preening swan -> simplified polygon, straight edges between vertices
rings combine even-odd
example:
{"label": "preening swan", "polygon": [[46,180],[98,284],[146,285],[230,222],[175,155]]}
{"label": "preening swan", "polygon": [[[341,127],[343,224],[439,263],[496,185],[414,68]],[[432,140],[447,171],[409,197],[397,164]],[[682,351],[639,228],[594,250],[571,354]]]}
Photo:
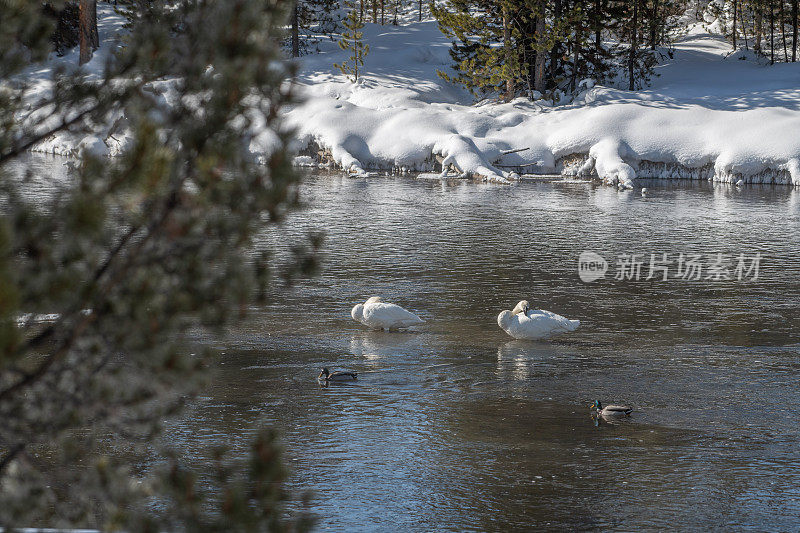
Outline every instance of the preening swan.
{"label": "preening swan", "polygon": [[353,319],[373,329],[395,330],[425,323],[418,316],[395,304],[384,302],[378,297],[371,297],[363,304],[358,304],[352,308],[351,315]]}
{"label": "preening swan", "polygon": [[574,331],[581,323],[577,320],[571,320],[552,312],[544,310],[530,310],[528,301],[524,300],[518,303],[512,311],[505,310],[498,315],[498,326],[514,338],[531,340],[541,339],[568,332]]}

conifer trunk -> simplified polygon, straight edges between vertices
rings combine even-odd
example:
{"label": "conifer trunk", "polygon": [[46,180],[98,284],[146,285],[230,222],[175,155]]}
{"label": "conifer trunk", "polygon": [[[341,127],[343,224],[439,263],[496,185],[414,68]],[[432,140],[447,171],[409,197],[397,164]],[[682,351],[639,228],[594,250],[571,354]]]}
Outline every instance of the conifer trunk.
{"label": "conifer trunk", "polygon": [[791,12],[792,22],[792,57],[791,61],[794,62],[796,61],[797,48],[798,28],[798,0],[792,0],[792,8]]}
{"label": "conifer trunk", "polygon": [[513,67],[513,53],[511,39],[511,35],[510,18],[508,12],[508,7],[504,4],[502,8],[503,26],[503,33],[504,59],[506,71],[506,87],[504,99],[507,102],[513,99],[516,91],[515,87]]}
{"label": "conifer trunk", "polygon": [[732,42],[733,50],[735,51],[737,47],[737,8],[738,4],[737,0],[733,0],[733,15]]}
{"label": "conifer trunk", "polygon": [[[549,78],[551,81],[556,79],[557,75],[557,68],[559,64],[559,60],[561,47],[561,42],[557,39],[554,45],[550,52],[550,74]],[[553,21],[561,21],[563,12],[563,0],[555,0],[553,4]],[[546,2],[540,2],[543,18],[545,15],[545,6]]]}
{"label": "conifer trunk", "polygon": [[544,1],[539,1],[539,11],[537,15],[535,36],[537,45],[536,47],[534,81],[534,90],[544,94],[545,90],[544,78],[546,58],[546,51],[544,46],[545,36],[545,5]]}
{"label": "conifer trunk", "polygon": [[91,42],[93,50],[98,50],[100,45],[99,40],[98,24],[97,11],[97,4],[96,0],[91,1]]}
{"label": "conifer trunk", "polygon": [[581,34],[582,28],[579,21],[576,24],[575,37],[573,61],[573,67],[570,88],[571,92],[574,92],[576,87],[578,72],[578,68],[580,52]]}
{"label": "conifer trunk", "polygon": [[594,60],[595,74],[597,76],[601,70],[602,44],[602,17],[603,9],[602,0],[595,0],[595,19],[594,24],[595,34],[594,38],[595,44]]}
{"label": "conifer trunk", "polygon": [[658,43],[658,29],[659,25],[658,16],[658,8],[659,4],[658,0],[653,0],[652,17],[650,23],[650,49],[655,50]]}
{"label": "conifer trunk", "polygon": [[769,7],[770,37],[770,64],[774,64],[774,10],[773,1],[769,0]]}
{"label": "conifer trunk", "polygon": [[79,7],[79,64],[82,65],[90,61],[92,57],[97,33],[96,22],[96,0],[80,0]]}
{"label": "conifer trunk", "polygon": [[788,62],[788,54],[786,37],[785,26],[785,13],[784,2],[783,0],[779,0],[779,19],[780,31],[782,38],[783,49],[785,62]]}
{"label": "conifer trunk", "polygon": [[633,91],[635,88],[634,79],[636,55],[638,47],[638,14],[639,0],[633,0],[633,12],[631,22],[631,39],[628,64],[629,82],[629,90]]}
{"label": "conifer trunk", "polygon": [[299,57],[299,7],[298,2],[295,2],[292,13],[291,33],[291,37],[292,57]]}
{"label": "conifer trunk", "polygon": [[754,30],[754,51],[757,53],[761,53],[762,47],[761,45],[763,36],[763,13],[761,5],[757,5],[754,20],[755,27]]}

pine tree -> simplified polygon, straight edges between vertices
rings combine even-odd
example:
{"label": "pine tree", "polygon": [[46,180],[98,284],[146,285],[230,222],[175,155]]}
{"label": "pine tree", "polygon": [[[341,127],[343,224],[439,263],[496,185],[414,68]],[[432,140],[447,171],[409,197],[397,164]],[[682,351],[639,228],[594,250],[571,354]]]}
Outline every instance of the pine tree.
{"label": "pine tree", "polygon": [[[0,46],[0,87],[14,86],[15,90],[0,90],[0,452],[0,530],[9,531],[19,526],[134,531],[274,531],[306,528],[307,522],[289,524],[284,514],[284,476],[274,438],[268,431],[255,438],[249,458],[234,462],[220,449],[202,481],[176,454],[167,455],[154,439],[162,422],[198,393],[215,355],[210,349],[197,353],[186,346],[188,330],[219,331],[266,296],[271,264],[255,238],[296,204],[299,179],[286,152],[291,136],[280,123],[281,108],[291,100],[288,68],[279,54],[280,28],[288,18],[284,3],[227,0],[195,2],[154,2],[153,11],[132,19],[125,46],[107,63],[99,80],[62,72],[43,101],[26,101],[26,81],[18,74],[48,56],[53,25],[42,15],[40,2],[13,2],[4,6]],[[54,133],[93,134],[110,121],[125,125],[132,141],[120,158],[108,158],[79,153],[71,179],[53,182],[53,196],[30,195],[28,178],[8,172],[32,145]],[[272,144],[264,165],[258,164],[248,148],[260,132],[269,134]],[[294,272],[314,267],[311,250],[318,240],[297,251]],[[130,467],[138,458],[156,455],[164,466],[143,474]],[[174,98],[154,98],[155,87],[168,87]],[[108,451],[125,450],[126,458]]]}
{"label": "pine tree", "polygon": [[346,30],[342,34],[339,43],[340,48],[350,52],[349,61],[344,61],[340,64],[333,64],[344,74],[350,78],[353,83],[357,82],[359,78],[359,68],[364,66],[364,59],[369,52],[369,47],[363,40],[363,31],[364,24],[358,10],[353,1],[348,0],[344,3],[349,7],[349,13],[343,24]]}
{"label": "pine tree", "polygon": [[[509,26],[504,27],[503,21],[512,17],[511,13],[504,14],[503,8],[505,4],[491,0],[449,0],[443,5],[430,4],[442,32],[454,41],[449,53],[454,62],[455,77],[438,70],[439,76],[448,81],[464,86],[477,96],[503,92],[508,87],[508,78],[518,78],[518,73],[514,71],[514,63],[509,61],[506,56],[510,49],[516,49],[513,39],[513,29]],[[517,55],[515,51],[510,59]]]}
{"label": "pine tree", "polygon": [[562,94],[577,92],[581,79],[592,78],[598,81],[614,78],[621,69],[627,72],[628,85],[638,88],[646,84],[652,74],[658,47],[669,42],[681,0],[512,0],[446,0],[443,4],[431,6],[443,33],[453,40],[450,53],[454,63],[455,76],[439,71],[440,77],[465,86],[477,96],[496,94],[507,100],[524,88],[529,96],[544,95],[558,100]]}

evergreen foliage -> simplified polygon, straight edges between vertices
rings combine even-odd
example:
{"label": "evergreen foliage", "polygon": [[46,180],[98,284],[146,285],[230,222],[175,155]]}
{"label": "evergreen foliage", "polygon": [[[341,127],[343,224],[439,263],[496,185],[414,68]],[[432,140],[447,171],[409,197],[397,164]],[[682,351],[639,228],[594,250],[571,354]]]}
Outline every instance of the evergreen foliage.
{"label": "evergreen foliage", "polygon": [[73,47],[78,45],[79,41],[79,9],[77,3],[73,2],[67,2],[57,8],[53,3],[47,3],[43,4],[42,9],[44,15],[53,19],[56,23],[54,31],[52,32],[51,39],[55,52],[60,56]]}
{"label": "evergreen foliage", "polygon": [[349,61],[345,61],[340,64],[333,64],[336,68],[340,69],[342,73],[348,76],[354,84],[359,78],[359,70],[364,64],[364,59],[369,52],[369,46],[363,40],[363,31],[364,23],[354,2],[350,0],[346,0],[345,3],[349,9],[348,16],[342,23],[346,30],[342,33],[338,45],[344,50],[350,52]]}
{"label": "evergreen foliage", "polygon": [[444,33],[454,41],[451,51],[455,75],[439,72],[443,78],[465,86],[477,96],[504,93],[506,101],[521,93],[533,99],[547,94],[557,100],[559,94],[574,92],[585,78],[601,81],[612,79],[624,72],[632,85],[639,89],[649,80],[656,62],[656,48],[669,44],[674,34],[675,16],[681,7],[676,0],[447,0],[441,5],[432,5],[432,11]]}
{"label": "evergreen foliage", "polygon": [[[286,151],[291,133],[280,127],[279,110],[293,98],[278,48],[286,18],[285,4],[243,0],[187,0],[178,4],[153,2],[146,11],[133,11],[125,45],[99,78],[60,72],[49,96],[31,105],[20,71],[51,52],[52,20],[41,16],[40,2],[12,2],[4,8],[0,40],[0,421],[0,528],[43,527],[138,531],[272,531],[307,528],[307,520],[290,521],[284,516],[281,459],[272,435],[262,433],[254,443],[250,463],[237,464],[220,451],[211,475],[200,479],[179,456],[164,456],[164,468],[146,475],[130,467],[136,457],[158,458],[156,440],[162,421],[189,401],[209,375],[214,352],[191,353],[182,334],[191,328],[218,331],[268,295],[271,264],[267,250],[257,248],[253,237],[296,205],[299,180]],[[29,175],[14,177],[6,171],[36,142],[64,129],[79,134],[114,120],[129,127],[133,146],[119,158],[105,159],[83,152],[70,179],[53,183],[53,196],[30,195]],[[275,143],[265,165],[258,165],[247,148],[257,129],[270,129]],[[289,272],[310,272],[315,266],[316,238],[297,250]],[[169,99],[160,96],[166,86],[171,92]]]}

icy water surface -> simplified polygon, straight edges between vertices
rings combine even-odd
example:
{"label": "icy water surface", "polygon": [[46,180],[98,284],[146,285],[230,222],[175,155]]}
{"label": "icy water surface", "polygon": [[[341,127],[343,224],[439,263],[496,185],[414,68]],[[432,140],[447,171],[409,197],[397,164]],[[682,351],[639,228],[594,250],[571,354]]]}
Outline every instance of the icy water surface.
{"label": "icy water surface", "polygon": [[[294,236],[319,228],[327,234],[322,275],[281,294],[226,341],[222,370],[208,397],[173,432],[174,440],[199,455],[215,442],[242,448],[258,423],[276,425],[284,435],[295,490],[311,490],[320,529],[366,531],[577,529],[755,529],[796,530],[800,525],[800,448],[798,442],[800,363],[800,192],[784,187],[746,188],[701,184],[649,182],[649,196],[576,182],[528,183],[508,187],[393,178],[352,179],[322,175],[308,180],[303,193],[310,208],[291,217],[284,227]],[[681,254],[707,254],[762,255],[756,281],[647,281],[650,253],[668,253],[675,260]],[[551,342],[514,341],[496,326],[496,314],[524,297],[534,304],[583,321],[577,333]],[[351,305],[377,294],[419,313],[428,323],[414,333],[369,332],[349,318]],[[632,404],[637,411],[628,422],[596,425],[587,406],[595,399]],[[583,250],[598,252],[611,262],[608,278],[586,285],[577,276],[577,256]],[[314,380],[320,366],[359,371],[358,384],[321,388]],[[641,280],[614,281],[617,255],[629,253],[645,254]]]}
{"label": "icy water surface", "polygon": [[[303,195],[309,207],[286,221],[282,235],[301,236],[314,229],[326,232],[323,273],[283,292],[224,340],[221,370],[207,395],[168,431],[167,438],[200,464],[214,445],[226,443],[242,453],[256,428],[266,423],[282,431],[294,493],[310,490],[319,529],[342,531],[598,530],[710,529],[797,530],[800,526],[800,391],[800,191],[784,187],[742,188],[685,183],[648,182],[649,196],[576,182],[526,183],[508,187],[394,178],[351,179],[333,175],[308,178]],[[743,281],[648,280],[650,254],[699,255],[705,268],[719,252],[731,258],[761,254],[758,279]],[[583,321],[578,332],[551,342],[512,341],[496,324],[497,313],[521,300]],[[349,318],[349,308],[375,294],[405,306],[429,321],[413,333],[369,332]],[[631,404],[636,410],[631,419],[618,424],[596,423],[587,406],[593,399]],[[606,279],[584,284],[577,275],[577,257],[582,250],[598,252],[611,263]],[[314,380],[321,366],[359,371],[357,384],[322,388]],[[614,280],[618,255],[635,253],[644,259],[640,280]],[[269,233],[262,239],[286,253],[291,240]]]}

